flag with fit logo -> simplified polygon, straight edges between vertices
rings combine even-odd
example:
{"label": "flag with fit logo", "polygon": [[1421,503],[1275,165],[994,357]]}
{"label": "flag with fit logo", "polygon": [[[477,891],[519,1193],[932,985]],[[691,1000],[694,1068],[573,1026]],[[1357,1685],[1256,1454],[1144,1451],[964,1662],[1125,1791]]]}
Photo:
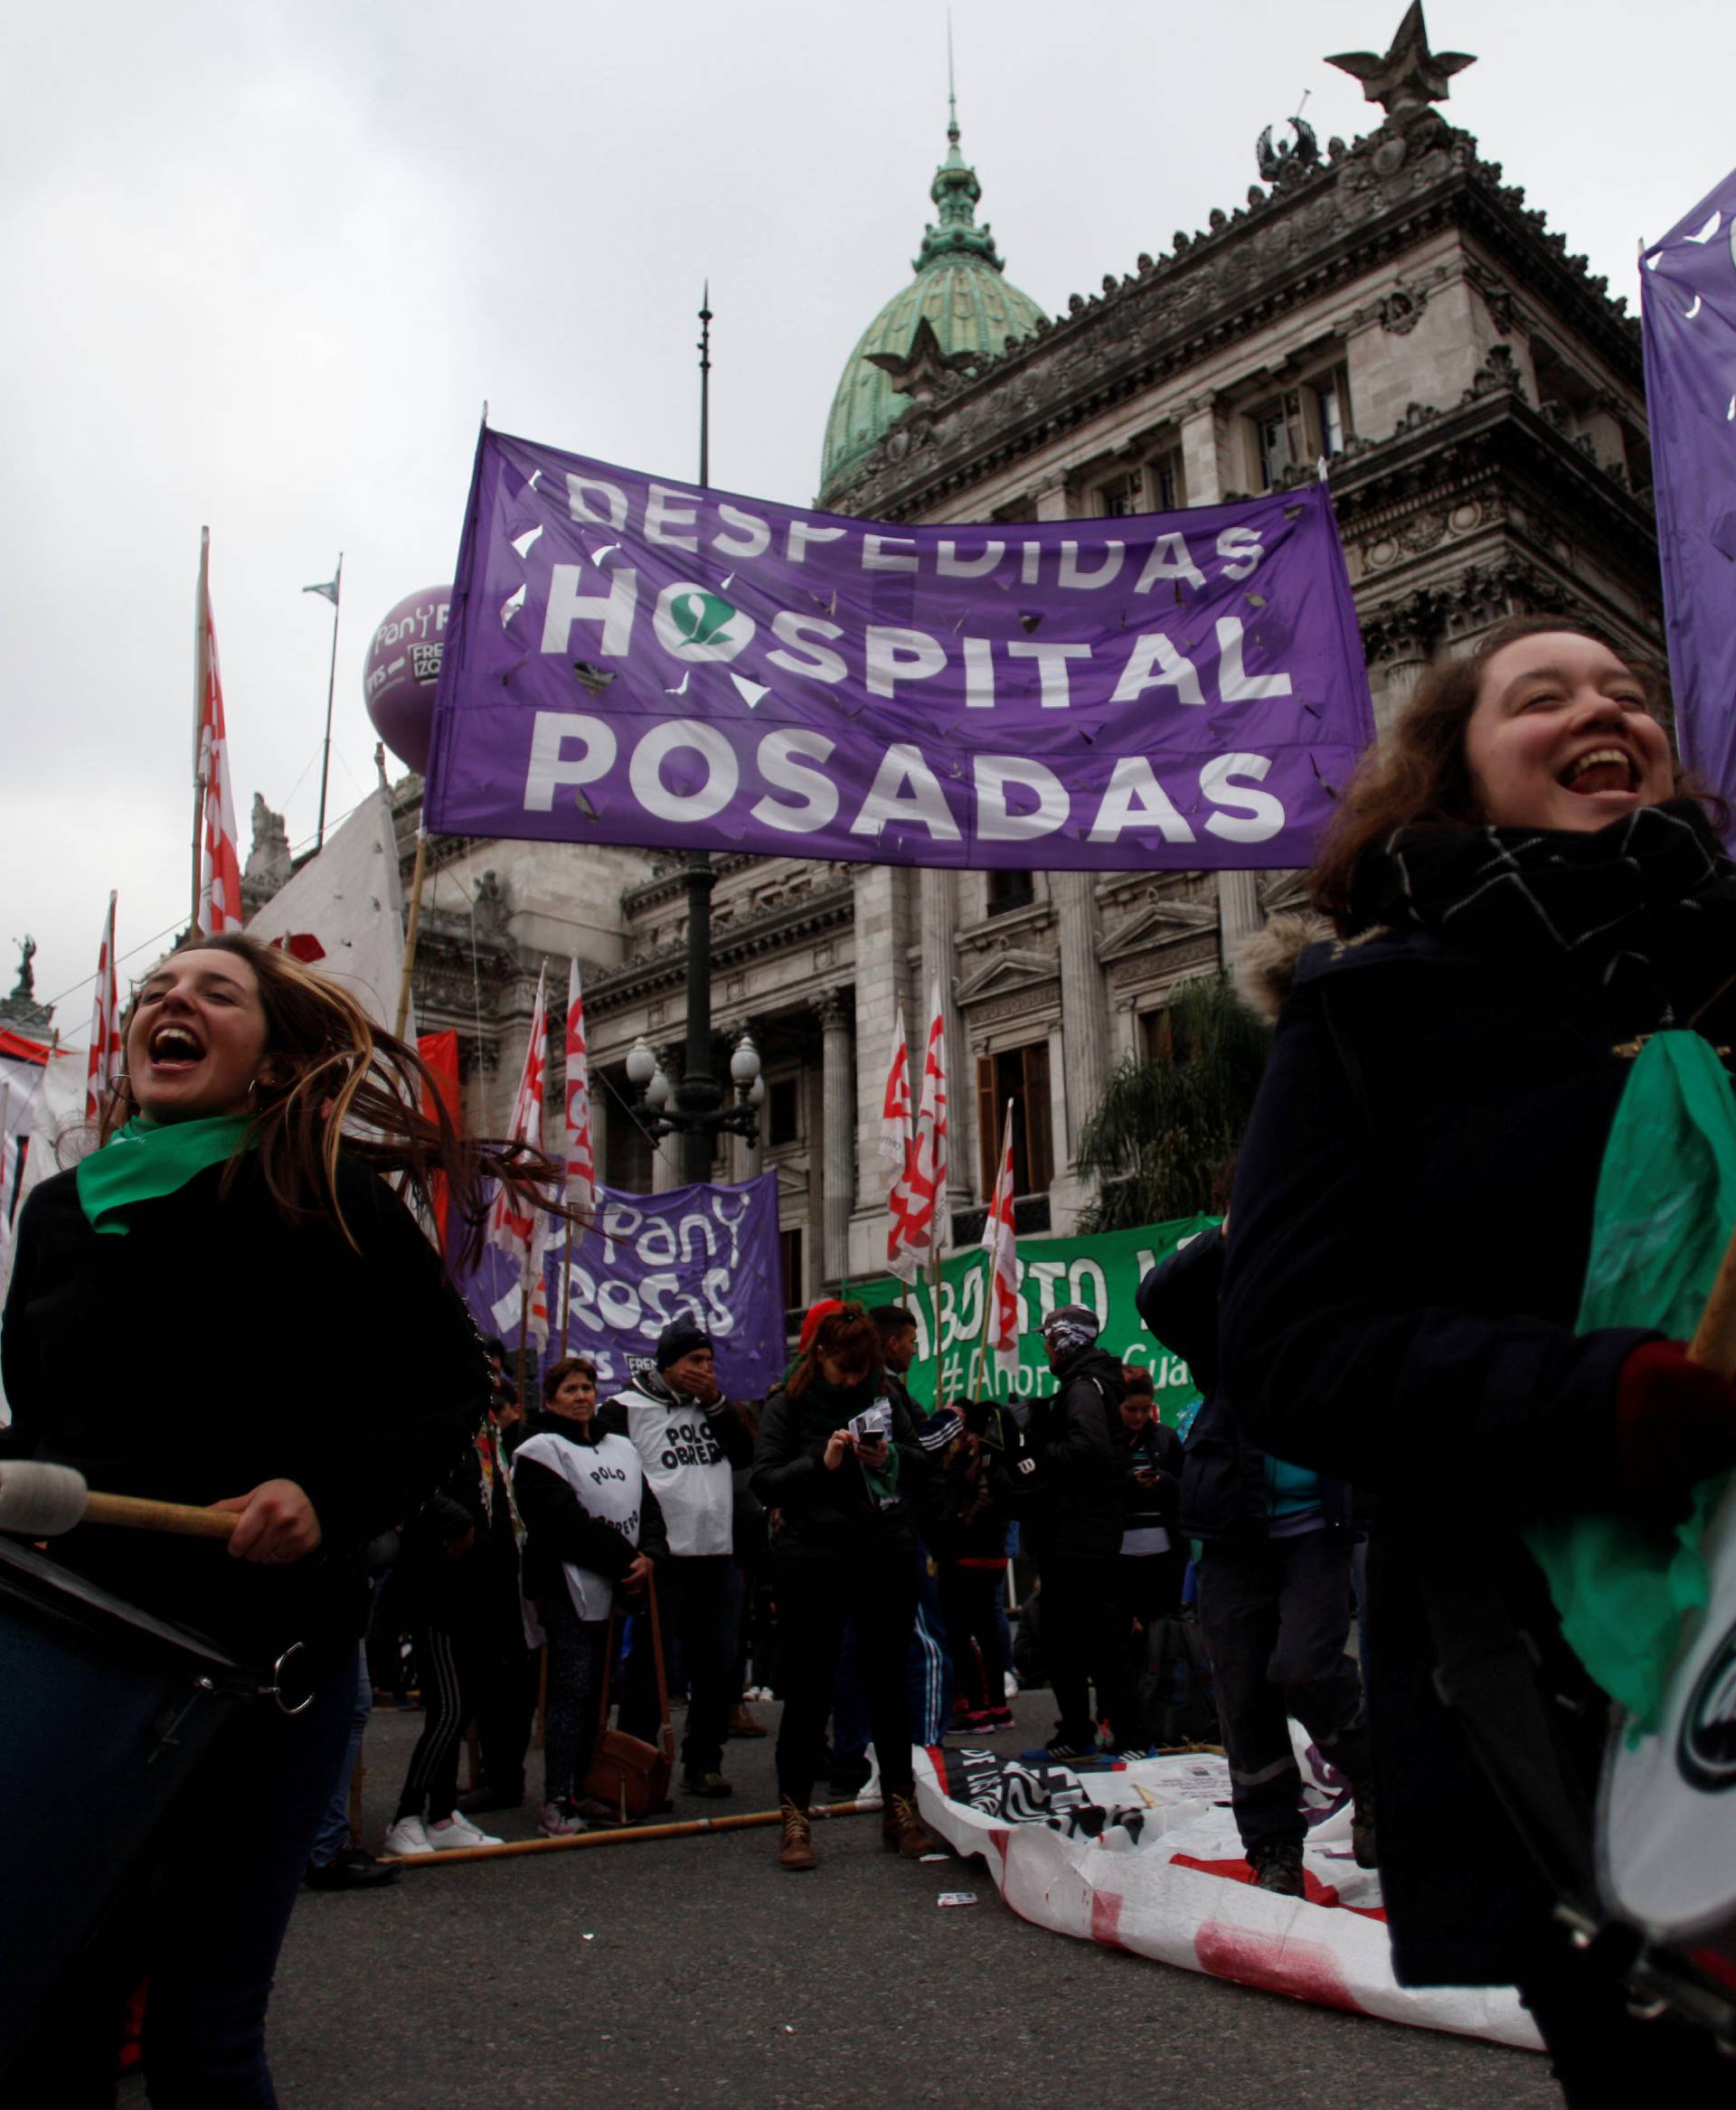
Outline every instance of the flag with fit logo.
{"label": "flag with fit logo", "polygon": [[227,749],[225,716],[209,591],[209,529],[203,529],[195,615],[195,780],[199,789],[199,847],[200,876],[196,928],[201,935],[212,936],[228,929],[241,930],[243,922],[237,830]]}
{"label": "flag with fit logo", "polygon": [[589,1211],[595,1206],[596,1177],[591,1129],[590,1093],[580,967],[575,958],[571,968],[565,1030],[565,1200],[574,1210]]}
{"label": "flag with fit logo", "polygon": [[880,1151],[888,1164],[888,1227],[886,1258],[889,1271],[907,1282],[913,1281],[918,1270],[917,1258],[910,1244],[910,1220],[914,1200],[911,1185],[913,1146],[908,1041],[901,1003],[897,1009],[892,1050],[883,1089]]}
{"label": "flag with fit logo", "polygon": [[942,1216],[945,1210],[948,1135],[944,1021],[939,980],[931,987],[931,1010],[910,1173],[911,1203],[906,1243],[912,1258],[919,1263],[929,1259],[946,1241]]}
{"label": "flag with fit logo", "polygon": [[981,1241],[988,1255],[985,1345],[997,1370],[1010,1373],[1017,1371],[1021,1362],[1018,1282],[1014,1195],[1013,1106],[1009,1099],[1006,1110],[999,1169]]}
{"label": "flag with fit logo", "polygon": [[123,1066],[120,1053],[115,953],[116,892],[111,890],[97,973],[90,1041],[87,1062],[85,1105],[86,1118],[94,1125],[99,1122],[112,1083]]}

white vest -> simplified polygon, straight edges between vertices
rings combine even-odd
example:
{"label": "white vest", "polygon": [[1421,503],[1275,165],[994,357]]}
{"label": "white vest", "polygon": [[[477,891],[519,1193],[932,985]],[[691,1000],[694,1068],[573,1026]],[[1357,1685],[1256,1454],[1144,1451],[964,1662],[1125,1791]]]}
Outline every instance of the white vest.
{"label": "white vest", "polygon": [[703,1408],[695,1401],[678,1400],[667,1407],[629,1389],[618,1395],[614,1402],[625,1411],[627,1430],[661,1508],[672,1556],[729,1555],[732,1550],[733,1472]]}
{"label": "white vest", "polygon": [[[525,1459],[561,1474],[588,1513],[621,1532],[631,1546],[638,1547],[645,1474],[636,1447],[620,1436],[605,1435],[593,1446],[580,1445],[548,1430],[528,1438],[518,1448],[515,1462]],[[607,1577],[571,1561],[562,1564],[574,1612],[582,1622],[607,1619],[613,1605],[613,1585]]]}

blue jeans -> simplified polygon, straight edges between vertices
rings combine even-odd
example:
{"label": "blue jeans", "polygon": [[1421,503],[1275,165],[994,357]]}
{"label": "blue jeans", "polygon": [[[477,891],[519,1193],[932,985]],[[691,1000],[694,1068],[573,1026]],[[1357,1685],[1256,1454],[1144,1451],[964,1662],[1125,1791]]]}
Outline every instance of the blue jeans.
{"label": "blue jeans", "polygon": [[350,1789],[372,1710],[372,1684],[365,1646],[358,1649],[358,1680],[354,1710],[348,1747],[310,1856],[311,1862],[322,1868],[330,1864],[351,1845],[360,1843],[352,1840],[349,1821]]}
{"label": "blue jeans", "polygon": [[7,2103],[54,2105],[56,2110],[113,2110],[121,2003],[146,1973],[150,1981],[143,2026],[142,2054],[152,2110],[278,2110],[264,2048],[264,2025],[277,1958],[320,1822],[352,1731],[356,1697],[354,1659],[348,1651],[319,1678],[308,1710],[290,1719],[264,1701],[242,1706],[219,1733],[175,1799],[146,1851],[148,1869],[131,1879],[95,1949],[75,1966],[33,2039],[5,2077]]}
{"label": "blue jeans", "polygon": [[[665,1656],[678,1644],[690,1694],[681,1756],[684,1772],[694,1776],[721,1770],[730,1709],[737,1700],[741,1585],[731,1555],[673,1557],[656,1563],[655,1585]],[[661,1732],[648,1621],[636,1615],[634,1638],[623,1675],[618,1722],[623,1732],[656,1744]]]}

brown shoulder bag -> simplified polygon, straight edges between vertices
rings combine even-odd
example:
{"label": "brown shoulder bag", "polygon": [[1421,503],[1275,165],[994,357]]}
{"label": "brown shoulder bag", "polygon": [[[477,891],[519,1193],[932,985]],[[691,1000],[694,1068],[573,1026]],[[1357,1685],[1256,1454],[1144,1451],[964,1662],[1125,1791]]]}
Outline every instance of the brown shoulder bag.
{"label": "brown shoulder bag", "polygon": [[666,1806],[674,1764],[674,1744],[655,1578],[646,1583],[646,1607],[661,1717],[660,1740],[655,1745],[608,1727],[610,1691],[620,1618],[619,1590],[615,1595],[609,1625],[595,1750],[583,1784],[582,1794],[615,1810],[623,1823],[652,1814]]}

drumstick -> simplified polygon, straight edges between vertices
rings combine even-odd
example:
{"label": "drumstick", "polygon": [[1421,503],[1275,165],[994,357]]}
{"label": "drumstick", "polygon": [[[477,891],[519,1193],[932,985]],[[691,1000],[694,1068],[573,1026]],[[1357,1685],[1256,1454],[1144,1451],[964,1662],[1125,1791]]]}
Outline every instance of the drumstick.
{"label": "drumstick", "polygon": [[239,1513],[134,1497],[90,1493],[79,1472],[64,1465],[33,1460],[0,1461],[0,1531],[29,1538],[50,1538],[71,1530],[83,1521],[227,1540],[239,1522]]}
{"label": "drumstick", "polygon": [[1728,1380],[1736,1380],[1736,1234],[1732,1234],[1687,1352],[1690,1359]]}

